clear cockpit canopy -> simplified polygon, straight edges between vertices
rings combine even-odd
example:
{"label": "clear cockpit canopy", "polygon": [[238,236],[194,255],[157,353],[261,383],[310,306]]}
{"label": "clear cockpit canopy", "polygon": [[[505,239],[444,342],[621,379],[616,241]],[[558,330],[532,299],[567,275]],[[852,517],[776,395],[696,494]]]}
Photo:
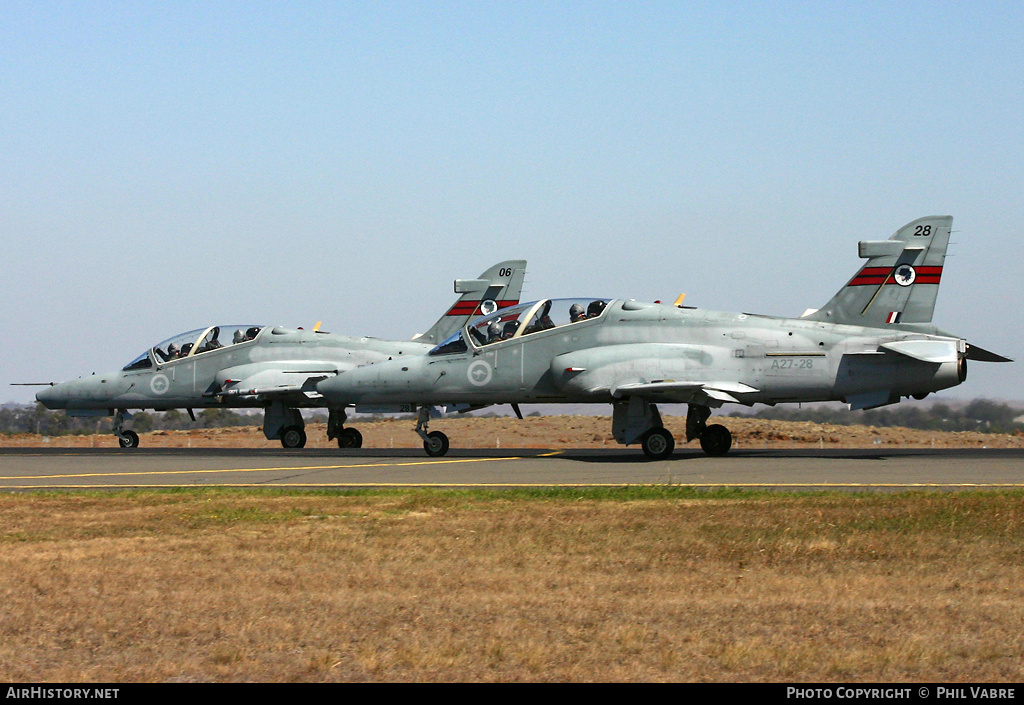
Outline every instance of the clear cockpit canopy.
{"label": "clear cockpit canopy", "polygon": [[248,324],[249,325],[238,325],[212,326],[183,333],[163,341],[140,355],[122,369],[127,370],[144,369],[152,366],[154,359],[158,365],[199,355],[226,347],[248,342],[255,339],[264,326]]}
{"label": "clear cockpit canopy", "polygon": [[[610,299],[581,298],[577,299],[548,299],[526,303],[502,309],[490,315],[475,320],[468,325],[467,330],[474,346],[481,347],[504,341],[531,335],[543,331],[599,318],[606,309]],[[467,351],[468,347],[461,331],[433,349],[429,354],[436,355]]]}

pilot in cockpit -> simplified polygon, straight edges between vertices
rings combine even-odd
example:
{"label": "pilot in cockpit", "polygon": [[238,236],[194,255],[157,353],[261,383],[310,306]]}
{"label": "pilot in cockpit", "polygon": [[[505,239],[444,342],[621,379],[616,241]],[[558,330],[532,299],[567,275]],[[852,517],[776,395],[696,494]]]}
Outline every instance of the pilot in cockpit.
{"label": "pilot in cockpit", "polygon": [[585,320],[587,317],[583,307],[578,302],[571,305],[569,310],[570,322],[574,323],[581,320]]}
{"label": "pilot in cockpit", "polygon": [[235,330],[233,337],[233,344],[237,344],[243,342],[246,338],[241,328]]}
{"label": "pilot in cockpit", "polygon": [[549,315],[552,303],[549,299],[543,305],[540,311],[524,331],[523,335],[529,335],[536,332],[550,329],[556,327]]}
{"label": "pilot in cockpit", "polygon": [[219,340],[219,335],[220,331],[219,327],[214,327],[211,332],[209,340],[202,346],[198,352],[208,352],[223,347]]}
{"label": "pilot in cockpit", "polygon": [[487,332],[487,344],[493,343],[502,339],[502,328],[501,324],[498,320],[494,320],[488,325]]}

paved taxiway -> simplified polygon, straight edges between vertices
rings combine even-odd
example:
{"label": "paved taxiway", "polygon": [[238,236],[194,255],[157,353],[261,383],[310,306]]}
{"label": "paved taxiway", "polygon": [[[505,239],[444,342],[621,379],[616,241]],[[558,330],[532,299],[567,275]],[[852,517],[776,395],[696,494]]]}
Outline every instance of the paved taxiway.
{"label": "paved taxiway", "polygon": [[442,458],[429,458],[417,449],[388,450],[362,449],[357,451],[252,449],[44,449],[0,448],[0,490],[216,486],[323,487],[386,487],[390,486],[461,487],[672,485],[703,487],[768,487],[802,489],[845,488],[859,489],[1024,487],[1024,449],[737,450],[724,458],[708,458],[698,450],[679,450],[669,461],[647,462],[637,449],[563,450],[454,451]]}

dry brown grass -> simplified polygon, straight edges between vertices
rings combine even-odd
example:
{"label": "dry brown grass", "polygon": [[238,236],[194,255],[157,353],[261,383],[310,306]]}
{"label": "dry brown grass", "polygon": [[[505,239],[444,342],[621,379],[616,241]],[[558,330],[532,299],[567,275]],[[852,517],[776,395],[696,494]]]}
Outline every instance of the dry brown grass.
{"label": "dry brown grass", "polygon": [[[859,448],[896,447],[904,448],[957,447],[1024,448],[1024,436],[1017,434],[994,434],[975,432],[936,432],[893,427],[850,426],[729,417],[713,419],[733,430],[735,448],[797,448],[804,447]],[[430,422],[432,430],[442,430],[450,436],[454,448],[586,448],[619,447],[612,437],[610,416],[554,415],[528,418],[455,416]],[[280,447],[279,441],[266,441],[260,428],[255,426],[181,431],[159,431],[142,435],[141,447],[220,447],[239,448]],[[360,419],[353,422],[362,434],[366,448],[419,448],[422,442],[413,431],[416,422],[406,419],[387,418],[373,421]],[[46,437],[30,434],[0,435],[0,447],[116,447],[116,441],[110,432],[99,435]],[[326,424],[309,424],[306,428],[309,448],[336,448],[335,443],[326,439]],[[685,418],[665,416],[665,426],[675,434],[678,448],[684,443]]]}
{"label": "dry brown grass", "polygon": [[368,493],[250,493],[211,491],[0,495],[0,680],[81,682],[276,681],[1020,681],[1024,673],[1024,512],[1020,493],[880,495],[709,495],[661,490],[535,494],[440,492]]}

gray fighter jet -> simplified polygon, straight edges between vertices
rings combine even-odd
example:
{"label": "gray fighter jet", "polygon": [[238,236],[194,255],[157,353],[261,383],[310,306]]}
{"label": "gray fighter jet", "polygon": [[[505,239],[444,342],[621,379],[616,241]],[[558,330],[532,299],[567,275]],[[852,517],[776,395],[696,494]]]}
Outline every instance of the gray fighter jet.
{"label": "gray fighter jet", "polygon": [[463,409],[503,403],[612,403],[613,436],[621,444],[639,443],[648,458],[668,458],[676,444],[672,433],[664,428],[656,403],[688,403],[685,440],[698,439],[707,455],[724,455],[732,445],[731,433],[721,424],[706,424],[712,409],[727,403],[748,405],[841,400],[854,409],[870,409],[955,386],[966,380],[968,360],[999,362],[1010,360],[975,346],[930,324],[953,220],[947,215],[918,219],[898,230],[889,240],[859,242],[859,256],[867,261],[824,307],[795,318],[719,312],[630,300],[590,299],[543,300],[511,307],[476,320],[423,356],[383,361],[319,381],[316,389],[333,404],[420,406],[416,430],[430,455],[445,454],[449,443],[443,432],[427,430],[430,405],[462,405]]}
{"label": "gray fighter jet", "polygon": [[316,390],[316,383],[366,363],[423,356],[442,340],[463,327],[470,320],[519,303],[527,262],[515,259],[492,266],[477,279],[455,281],[455,292],[463,295],[426,333],[407,341],[349,337],[312,330],[296,330],[264,325],[228,325],[210,326],[174,336],[145,351],[119,371],[53,384],[35,395],[48,409],[64,409],[72,416],[114,416],[114,432],[122,448],[138,447],[139,435],[125,427],[131,409],[187,409],[193,420],[195,408],[226,407],[265,408],[263,431],[267,439],[278,439],[285,448],[302,448],[307,440],[300,408],[321,407],[329,408],[328,437],[343,447],[360,447],[363,439],[357,429],[343,426],[347,418],[345,406],[329,404]]}

